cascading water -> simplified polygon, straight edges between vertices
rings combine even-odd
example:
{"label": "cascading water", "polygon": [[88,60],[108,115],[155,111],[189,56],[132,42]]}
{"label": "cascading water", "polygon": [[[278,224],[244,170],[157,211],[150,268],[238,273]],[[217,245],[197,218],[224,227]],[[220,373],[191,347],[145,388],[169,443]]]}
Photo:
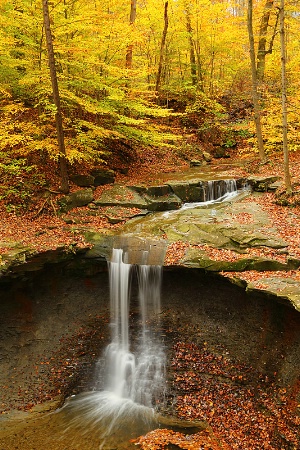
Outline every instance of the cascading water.
{"label": "cascading water", "polygon": [[[111,342],[107,347],[104,355],[106,378],[104,390],[85,393],[74,397],[67,402],[62,411],[65,413],[68,429],[78,429],[82,434],[89,433],[93,435],[98,434],[101,442],[100,448],[116,448],[116,438],[123,442],[150,430],[155,422],[155,405],[161,401],[164,389],[165,357],[159,330],[160,295],[162,267],[158,265],[132,265],[127,262],[128,254],[121,249],[113,249],[112,259],[109,263],[111,326]],[[132,342],[130,331],[130,295],[131,277],[137,274],[140,317],[138,321],[138,332]],[[147,252],[144,252],[142,260],[147,259]],[[121,448],[121,444],[117,441],[117,448]]]}
{"label": "cascading water", "polygon": [[159,334],[155,333],[149,325],[149,317],[155,318],[156,326],[159,325],[160,303],[161,276],[162,270],[160,266],[152,266],[142,265],[138,267],[139,291],[139,296],[141,316],[141,325],[140,342],[138,350],[137,364],[135,374],[135,388],[134,392],[135,396],[134,400],[139,403],[149,407],[154,406],[158,403],[162,396],[165,383],[165,355]]}
{"label": "cascading water", "polygon": [[107,348],[106,353],[108,372],[108,382],[107,389],[120,398],[129,399],[138,404],[151,408],[163,391],[164,377],[164,367],[165,363],[163,349],[155,334],[151,330],[148,325],[149,318],[158,317],[160,310],[160,299],[161,267],[144,265],[136,266],[138,278],[141,325],[138,348],[135,355],[130,351],[129,330],[129,279],[132,266],[122,261],[123,255],[123,249],[114,249],[110,267],[111,318],[112,341]]}
{"label": "cascading water", "polygon": [[175,211],[168,211],[163,213],[163,217],[167,217],[183,210],[190,209],[197,207],[204,207],[209,206],[215,203],[219,203],[230,200],[236,197],[239,193],[237,186],[236,180],[232,179],[225,179],[221,180],[210,180],[202,184],[202,199],[198,201],[194,202],[185,203],[179,210]]}
{"label": "cascading water", "polygon": [[204,202],[220,201],[229,196],[237,193],[237,187],[236,180],[232,179],[226,179],[222,180],[211,180],[207,182],[207,187],[204,191]]}
{"label": "cascading water", "polygon": [[115,393],[117,397],[130,399],[132,395],[132,381],[134,371],[135,363],[133,354],[129,352],[129,326],[128,322],[129,316],[129,278],[131,265],[122,262],[122,257],[123,251],[119,249],[113,251],[113,257],[110,263],[110,300],[112,339],[106,350],[105,358],[107,363],[107,389]]}

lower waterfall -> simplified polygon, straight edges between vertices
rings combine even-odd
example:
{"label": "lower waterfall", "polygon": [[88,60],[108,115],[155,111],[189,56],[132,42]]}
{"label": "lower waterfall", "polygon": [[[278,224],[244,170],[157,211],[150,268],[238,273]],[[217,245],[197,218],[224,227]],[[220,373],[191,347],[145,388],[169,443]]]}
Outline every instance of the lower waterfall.
{"label": "lower waterfall", "polygon": [[[165,355],[163,345],[161,341],[159,321],[162,267],[157,265],[132,265],[126,262],[128,255],[121,249],[113,249],[112,259],[109,263],[110,297],[110,314],[111,342],[107,347],[104,355],[99,364],[103,365],[104,358],[104,391],[97,390],[77,395],[70,399],[62,409],[67,421],[67,429],[76,429],[83,433],[97,433],[100,437],[102,442],[99,448],[114,448],[116,438],[128,439],[148,431],[153,426],[155,413],[155,406],[163,400],[165,381]],[[134,324],[134,342],[131,342],[130,323],[130,296],[131,278],[136,275],[138,287],[139,313],[139,318]]]}
{"label": "lower waterfall", "polygon": [[140,328],[136,353],[131,353],[131,344],[129,334],[129,313],[130,289],[129,282],[132,266],[122,260],[123,256],[123,249],[114,249],[110,267],[111,318],[112,339],[106,350],[107,373],[108,377],[106,389],[122,399],[129,399],[138,404],[150,407],[154,406],[163,391],[165,359],[163,350],[158,339],[149,326],[151,319],[159,317],[160,309],[161,266],[135,265],[138,281],[138,292],[140,307]]}

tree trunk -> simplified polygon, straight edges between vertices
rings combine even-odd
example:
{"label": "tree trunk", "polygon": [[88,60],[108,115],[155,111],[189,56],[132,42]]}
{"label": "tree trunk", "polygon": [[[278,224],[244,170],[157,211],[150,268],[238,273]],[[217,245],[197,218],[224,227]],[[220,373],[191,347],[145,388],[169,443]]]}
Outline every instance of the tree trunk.
{"label": "tree trunk", "polygon": [[263,162],[266,159],[265,154],[262,133],[260,115],[259,99],[258,95],[257,84],[258,84],[257,77],[255,55],[254,41],[253,28],[253,16],[252,18],[253,11],[253,7],[252,0],[248,0],[248,6],[247,23],[249,39],[250,49],[251,72],[252,76],[252,93],[254,108],[254,117],[256,129],[257,140],[260,158]]}
{"label": "tree trunk", "polygon": [[212,49],[211,58],[211,67],[210,74],[209,91],[210,95],[213,96],[214,94],[214,72],[215,58],[215,54],[213,50]]}
{"label": "tree trunk", "polygon": [[273,48],[273,44],[277,28],[278,22],[278,16],[277,14],[276,22],[273,29],[273,32],[268,49],[266,49],[267,43],[267,35],[268,31],[271,12],[273,8],[274,4],[274,0],[267,0],[264,8],[264,12],[262,17],[260,26],[258,47],[257,56],[257,76],[258,80],[262,81],[264,77],[265,69],[265,63],[266,55],[272,53]]}
{"label": "tree trunk", "polygon": [[196,56],[197,67],[198,89],[202,92],[204,92],[204,79],[202,67],[201,54],[201,48],[199,34],[199,27],[197,23],[196,30],[196,41],[193,43],[196,45],[194,45]]}
{"label": "tree trunk", "polygon": [[204,79],[202,71],[202,67],[201,56],[199,49],[196,52],[197,65],[198,77],[198,86],[201,92],[204,92]]}
{"label": "tree trunk", "polygon": [[160,54],[159,63],[155,89],[157,93],[158,92],[160,91],[161,83],[162,72],[164,57],[165,46],[168,27],[168,2],[169,1],[165,2],[164,15],[164,28],[162,36],[160,51]]}
{"label": "tree trunk", "polygon": [[191,19],[189,7],[186,3],[185,5],[186,15],[186,26],[188,34],[189,43],[190,51],[190,67],[192,84],[194,86],[198,85],[197,84],[197,72],[196,59],[194,45],[192,34],[193,32],[191,23]]}
{"label": "tree trunk", "polygon": [[[133,54],[133,44],[129,44],[127,47],[126,54],[126,67],[127,69],[131,69],[132,68]],[[131,26],[134,24],[136,17],[136,12],[137,0],[131,0],[130,19],[130,24]]]}
{"label": "tree trunk", "polygon": [[282,119],[283,141],[284,167],[285,181],[286,193],[292,193],[291,179],[289,167],[289,156],[288,149],[287,130],[288,126],[287,115],[287,105],[286,82],[286,57],[285,34],[285,16],[284,0],[281,0],[280,5],[279,18],[280,16],[280,32],[281,54],[281,63],[282,85]]}
{"label": "tree trunk", "polygon": [[44,20],[45,32],[47,45],[49,65],[52,87],[53,100],[56,107],[56,111],[55,116],[57,135],[59,151],[59,162],[61,182],[61,191],[65,193],[69,193],[69,186],[67,164],[64,137],[59,91],[56,71],[52,37],[50,23],[49,9],[48,4],[48,0],[42,0]]}

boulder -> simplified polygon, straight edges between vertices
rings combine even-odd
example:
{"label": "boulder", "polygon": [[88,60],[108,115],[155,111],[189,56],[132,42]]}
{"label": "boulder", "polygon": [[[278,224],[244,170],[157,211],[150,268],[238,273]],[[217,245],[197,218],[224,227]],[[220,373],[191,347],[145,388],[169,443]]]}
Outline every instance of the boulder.
{"label": "boulder", "polygon": [[212,157],[210,153],[209,152],[205,152],[204,150],[203,155],[203,157],[204,161],[208,162],[208,163],[212,161]]}
{"label": "boulder", "polygon": [[107,184],[113,184],[115,180],[115,174],[113,170],[103,169],[92,170],[91,174],[94,178],[94,186],[99,186]]}
{"label": "boulder", "polygon": [[86,187],[93,186],[95,178],[91,175],[87,175],[78,174],[70,176],[70,180],[75,184],[80,187]]}
{"label": "boulder", "polygon": [[195,159],[194,159],[190,161],[190,167],[197,167],[202,165],[203,163],[202,161]]}
{"label": "boulder", "polygon": [[61,212],[67,212],[72,209],[78,207],[86,206],[87,205],[93,201],[94,195],[93,189],[89,188],[85,189],[83,189],[62,197],[58,202],[60,207]]}
{"label": "boulder", "polygon": [[254,176],[249,178],[248,177],[248,182],[254,191],[260,192],[264,192],[268,191],[270,186],[280,178],[276,176],[272,176],[262,177]]}
{"label": "boulder", "polygon": [[114,185],[112,188],[105,191],[96,199],[94,203],[98,206],[114,206],[133,207],[143,209],[148,209],[148,202],[138,193],[133,189],[125,186],[119,185]]}

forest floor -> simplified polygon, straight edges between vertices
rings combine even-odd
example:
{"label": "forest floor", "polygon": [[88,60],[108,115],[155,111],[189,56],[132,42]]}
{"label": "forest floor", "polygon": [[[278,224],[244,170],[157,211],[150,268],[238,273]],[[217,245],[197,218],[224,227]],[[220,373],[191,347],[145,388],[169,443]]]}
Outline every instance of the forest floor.
{"label": "forest floor", "polygon": [[[83,248],[89,245],[85,240],[81,232],[88,228],[105,233],[118,230],[125,223],[111,224],[101,212],[95,216],[91,215],[89,208],[80,208],[81,222],[74,227],[70,213],[57,216],[54,205],[60,195],[54,195],[50,202],[46,204],[43,196],[38,197],[37,202],[33,202],[29,211],[17,214],[13,212],[8,212],[5,204],[0,202],[0,256],[6,254],[16,241],[22,246],[41,252],[66,246],[73,246],[79,248]],[[168,148],[166,151],[148,148],[146,150],[140,149],[140,155],[133,164],[131,164],[127,175],[117,174],[115,182],[128,185],[132,184],[160,182],[163,177],[164,183],[175,173],[185,172],[190,166],[189,160],[193,159],[193,155]],[[300,259],[300,234],[295,233],[295,228],[300,222],[300,151],[290,153],[290,170],[295,193],[290,199],[292,206],[281,206],[277,204],[274,193],[266,192],[259,201],[261,205],[277,228],[280,236],[289,243],[289,253]],[[226,164],[228,175],[234,178],[256,176],[262,177],[269,176],[278,176],[284,185],[283,155],[276,153],[268,156],[268,162],[263,164],[253,150],[244,148],[229,151],[230,158],[222,159],[213,159],[210,166],[217,169]],[[175,264],[178,259],[176,255],[177,247],[173,243],[167,251],[168,264]],[[249,271],[243,274],[245,281],[251,281],[260,278],[259,272]],[[294,277],[300,277],[298,272],[281,272],[279,276]],[[96,196],[111,185],[96,187]],[[58,184],[58,178],[48,173],[54,187]],[[71,192],[79,188],[71,184]],[[293,223],[286,218],[292,214],[293,218]]]}
{"label": "forest floor", "polygon": [[[279,417],[278,421],[268,419],[264,420],[252,400],[253,392],[246,392],[232,400],[232,410],[230,414],[221,410],[214,407],[216,399],[213,395],[223,396],[224,386],[219,386],[221,393],[216,388],[214,395],[209,390],[206,400],[209,410],[210,418],[208,422],[213,425],[214,433],[208,428],[198,435],[186,436],[167,430],[157,430],[137,441],[142,449],[158,449],[170,444],[167,448],[212,449],[253,449],[262,448],[271,449],[288,447],[274,447],[268,441],[269,428],[274,433],[286,435],[293,448],[297,448],[296,428],[299,424],[299,417],[290,412],[290,404],[283,391],[279,391],[280,400],[277,405],[268,404],[266,398],[262,397],[263,407],[272,410],[273,417]],[[47,210],[42,210],[43,200],[42,199],[29,211],[20,215],[7,211],[4,204],[0,205],[0,255],[6,253],[10,247],[10,243],[17,242],[41,252],[63,246],[73,245],[79,247],[89,246],[80,232],[74,232],[74,225],[66,223],[69,214],[57,216],[51,207]],[[158,181],[162,173],[166,182],[169,175],[189,169],[189,163],[186,157],[179,156],[178,152],[168,150],[164,153],[153,149],[152,153],[147,149],[147,155],[130,166],[128,175],[118,175],[115,182],[127,184]],[[212,167],[219,167],[223,164],[229,166],[228,175],[233,177],[268,176],[279,176],[283,181],[283,157],[278,154],[270,155],[267,164],[261,164],[257,156],[244,149],[232,151],[229,159],[218,159],[211,162]],[[261,195],[260,203],[278,229],[279,235],[289,243],[289,251],[300,258],[300,234],[295,233],[295,225],[300,224],[300,205],[282,206],[276,204],[275,194],[268,192]],[[82,223],[75,226],[77,230],[89,228],[102,232],[117,231],[124,223],[111,225],[105,217],[88,215],[88,208],[80,208]],[[292,181],[295,189],[299,190],[300,170],[300,152],[293,152],[290,157]],[[198,403],[191,406],[189,411],[186,410],[187,404],[178,402],[182,407],[181,416],[191,419],[204,419],[198,415]],[[249,434],[239,436],[240,431],[234,428],[240,421],[242,410],[245,415],[242,420],[249,425]],[[28,444],[22,442],[22,448],[31,448],[43,449],[43,445],[38,443],[36,434],[31,442],[28,437]],[[14,434],[11,444],[5,436],[4,448],[11,450],[18,448],[19,443]],[[249,281],[258,279],[263,275],[259,272],[249,271],[242,276]],[[281,272],[277,275],[299,279],[299,271]],[[181,343],[178,360],[191,351]],[[173,246],[175,255],[169,255],[169,264],[176,263],[176,246]],[[292,212],[294,220],[292,227],[286,217]],[[195,356],[197,349],[193,349],[193,356],[184,356],[185,360]],[[97,188],[99,194],[106,186]],[[290,425],[287,429],[285,424],[287,418]],[[232,391],[225,394],[233,398]],[[187,378],[184,383],[189,383],[191,379]],[[34,426],[31,433],[37,433]],[[76,186],[71,186],[71,190],[75,190]],[[53,448],[59,448],[56,442]],[[258,428],[253,432],[253,425]],[[292,199],[297,199],[297,193]],[[34,440],[35,446],[31,447]],[[199,360],[203,357],[199,354]],[[230,421],[226,421],[230,415]]]}

